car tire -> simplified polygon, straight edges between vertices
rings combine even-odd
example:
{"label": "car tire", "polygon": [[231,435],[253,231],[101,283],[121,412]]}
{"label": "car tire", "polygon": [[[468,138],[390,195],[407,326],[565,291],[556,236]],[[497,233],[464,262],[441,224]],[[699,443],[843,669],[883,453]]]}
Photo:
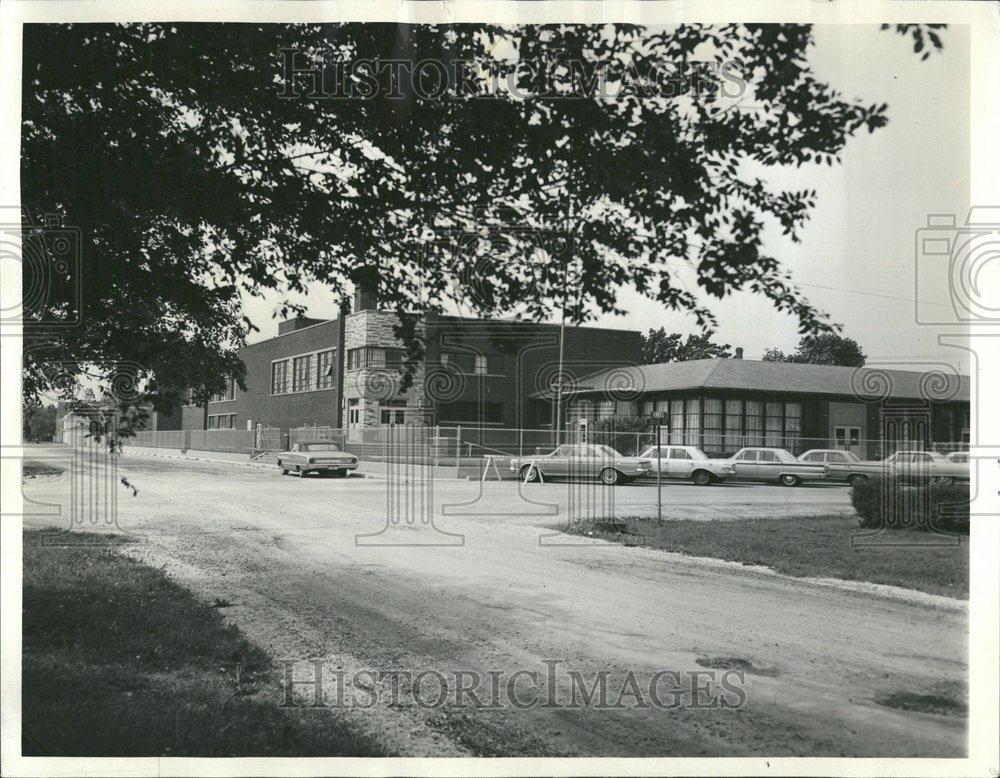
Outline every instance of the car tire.
{"label": "car tire", "polygon": [[522,482],[535,483],[539,481],[541,473],[537,467],[538,466],[527,465],[523,465],[519,471]]}
{"label": "car tire", "polygon": [[800,484],[800,478],[793,474],[782,474],[777,481],[783,486],[788,487],[794,487]]}
{"label": "car tire", "polygon": [[849,476],[847,480],[849,485],[854,486],[860,485],[864,483],[869,480],[867,475],[860,474],[854,474]]}
{"label": "car tire", "polygon": [[343,478],[347,477],[348,473],[347,469],[338,469],[333,473],[338,477]]}
{"label": "car tire", "polygon": [[302,470],[301,466],[296,465],[295,470],[297,475],[302,479],[305,475],[304,471]]}
{"label": "car tire", "polygon": [[614,468],[608,467],[601,471],[599,476],[601,483],[607,486],[616,486],[624,480],[622,474]]}
{"label": "car tire", "polygon": [[692,473],[692,482],[698,486],[706,486],[711,485],[714,479],[710,472],[703,470],[697,470]]}

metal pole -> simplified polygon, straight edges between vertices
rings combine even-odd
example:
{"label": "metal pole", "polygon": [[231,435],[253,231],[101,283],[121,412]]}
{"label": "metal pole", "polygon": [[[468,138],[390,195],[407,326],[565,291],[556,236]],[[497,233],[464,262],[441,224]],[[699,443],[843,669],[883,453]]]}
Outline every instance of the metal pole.
{"label": "metal pole", "polygon": [[662,522],[662,479],[660,466],[661,460],[661,426],[660,419],[656,419],[656,450],[657,494],[657,514],[658,522]]}

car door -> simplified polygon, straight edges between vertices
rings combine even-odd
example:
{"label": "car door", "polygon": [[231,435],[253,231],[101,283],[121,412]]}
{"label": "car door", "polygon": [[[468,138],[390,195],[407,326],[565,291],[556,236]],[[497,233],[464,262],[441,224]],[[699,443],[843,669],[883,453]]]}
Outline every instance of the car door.
{"label": "car door", "polygon": [[849,459],[844,453],[836,451],[831,451],[826,453],[826,463],[829,469],[828,474],[828,478],[836,480],[846,480],[851,471],[851,464]]}
{"label": "car door", "polygon": [[768,450],[759,450],[757,460],[757,477],[766,480],[776,480],[782,467],[782,464],[776,452]]}
{"label": "car door", "polygon": [[536,461],[543,474],[547,476],[561,477],[566,475],[568,471],[567,463],[569,452],[572,446],[567,443],[558,447],[550,454],[546,457],[538,457]]}
{"label": "car door", "polygon": [[922,482],[930,480],[937,475],[937,471],[935,460],[930,454],[917,452],[911,455],[911,459],[909,477],[910,479]]}
{"label": "car door", "polygon": [[738,453],[733,462],[736,472],[736,477],[751,479],[758,477],[757,463],[758,451],[751,449],[744,449]]}
{"label": "car door", "polygon": [[669,476],[676,478],[689,478],[694,468],[694,461],[689,452],[682,448],[672,448],[670,449],[669,468]]}

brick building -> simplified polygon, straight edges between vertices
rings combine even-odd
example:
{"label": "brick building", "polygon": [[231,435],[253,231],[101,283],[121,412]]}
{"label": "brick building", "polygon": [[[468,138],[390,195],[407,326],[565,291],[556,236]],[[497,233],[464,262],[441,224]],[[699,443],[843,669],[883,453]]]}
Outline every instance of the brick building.
{"label": "brick building", "polygon": [[[372,295],[356,293],[351,313],[332,321],[303,318],[281,322],[276,337],[244,347],[239,353],[246,367],[246,392],[231,383],[227,391],[204,406],[186,405],[171,417],[158,415],[156,429],[253,429],[258,425],[282,429],[316,425],[356,430],[379,425],[396,425],[418,420],[429,424],[504,427],[547,428],[552,425],[555,399],[535,396],[559,380],[560,328],[556,325],[432,315],[420,317],[417,330],[425,344],[425,358],[414,367],[412,384],[405,388],[402,378],[406,352],[394,333],[395,314],[377,309]],[[568,386],[579,377],[622,364],[635,365],[640,362],[641,338],[639,332],[591,327],[565,327],[563,349],[563,385]]]}

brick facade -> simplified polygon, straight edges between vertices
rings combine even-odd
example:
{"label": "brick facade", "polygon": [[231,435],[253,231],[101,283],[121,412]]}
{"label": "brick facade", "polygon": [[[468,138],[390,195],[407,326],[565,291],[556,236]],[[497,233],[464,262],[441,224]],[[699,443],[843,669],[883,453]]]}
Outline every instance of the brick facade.
{"label": "brick facade", "polygon": [[[180,410],[180,429],[205,429],[208,418],[233,415],[236,429],[247,429],[247,422],[282,429],[311,425],[358,428],[421,419],[430,424],[541,428],[551,426],[553,403],[531,397],[558,378],[560,326],[509,321],[487,321],[441,316],[424,317],[418,325],[418,333],[426,345],[425,360],[416,367],[411,386],[403,390],[398,361],[405,352],[393,329],[396,319],[392,313],[368,309],[317,324],[312,320],[299,320],[297,329],[283,322],[280,336],[244,348],[240,355],[247,369],[247,391],[236,388],[234,399],[211,402],[207,408],[187,406]],[[641,338],[639,332],[585,327],[565,327],[563,384],[598,370],[640,363]],[[332,388],[276,395],[272,393],[272,363],[331,348],[336,350]]]}

